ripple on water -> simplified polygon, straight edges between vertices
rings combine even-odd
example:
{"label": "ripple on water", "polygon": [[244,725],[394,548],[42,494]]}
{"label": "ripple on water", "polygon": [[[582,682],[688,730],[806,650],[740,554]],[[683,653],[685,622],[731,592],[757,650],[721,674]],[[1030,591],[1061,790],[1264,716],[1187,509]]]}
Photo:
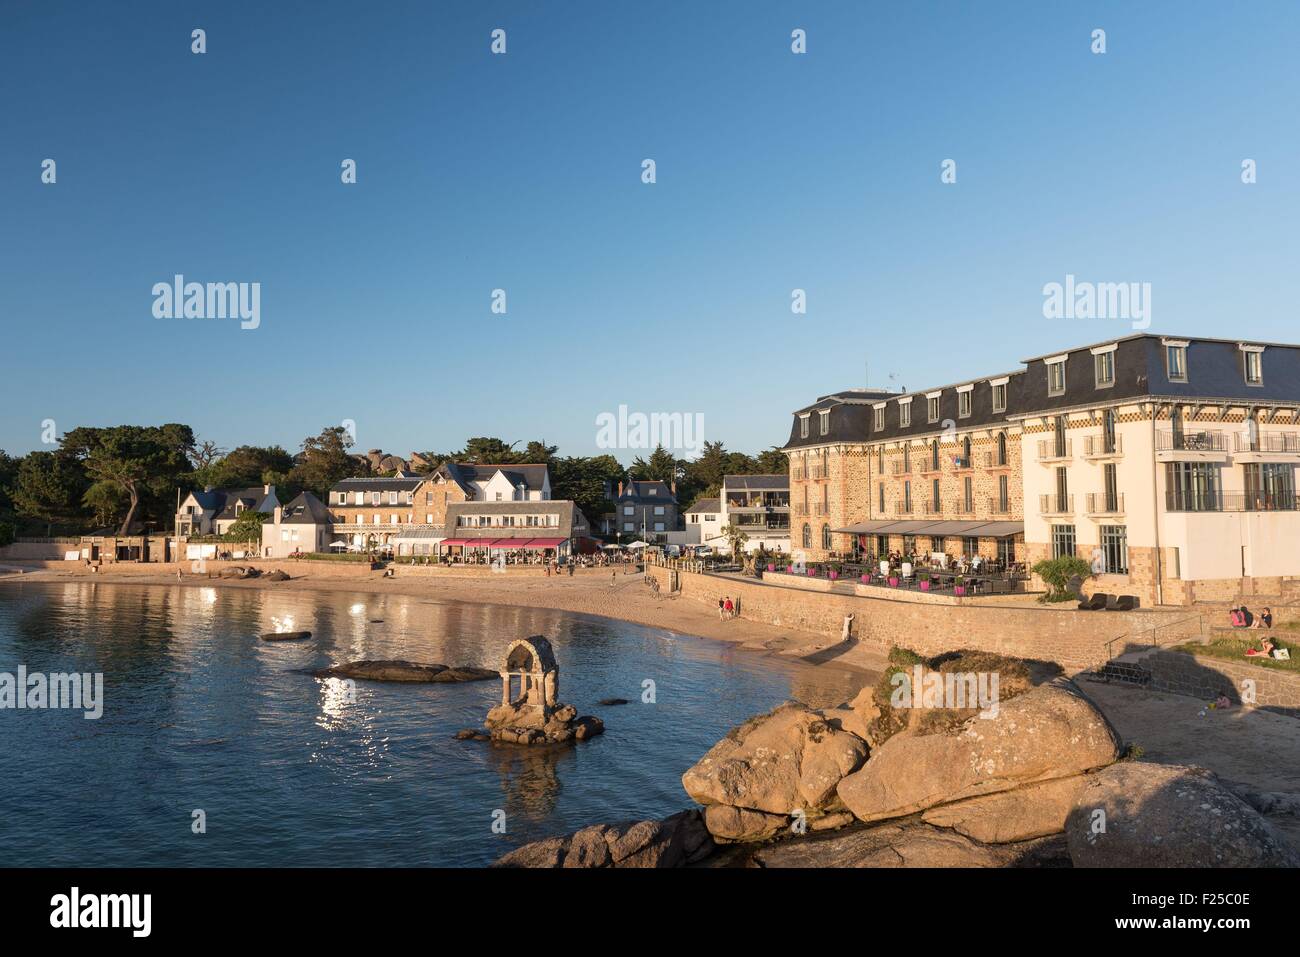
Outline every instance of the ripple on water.
{"label": "ripple on water", "polygon": [[[759,657],[726,645],[631,624],[549,610],[439,602],[405,596],[77,583],[0,585],[0,671],[104,673],[105,715],[95,722],[68,711],[0,711],[0,859],[12,865],[156,866],[283,866],[484,865],[518,844],[600,821],[660,816],[689,806],[679,776],[732,726],[791,697],[821,706],[849,699],[866,677]],[[359,658],[393,658],[495,667],[511,639],[540,632],[552,639],[561,667],[561,699],[606,719],[607,733],[573,748],[530,750],[453,739],[456,729],[478,725],[501,693],[498,683],[403,685],[356,682],[354,696],[339,679],[317,679],[301,672]],[[296,643],[266,643],[257,636],[290,618],[313,637]],[[194,835],[190,825],[198,808],[206,814],[207,833]],[[595,702],[610,696],[629,699],[629,705],[601,709]],[[505,812],[506,834],[491,829],[497,811]],[[642,703],[646,681],[653,682],[654,704]]]}

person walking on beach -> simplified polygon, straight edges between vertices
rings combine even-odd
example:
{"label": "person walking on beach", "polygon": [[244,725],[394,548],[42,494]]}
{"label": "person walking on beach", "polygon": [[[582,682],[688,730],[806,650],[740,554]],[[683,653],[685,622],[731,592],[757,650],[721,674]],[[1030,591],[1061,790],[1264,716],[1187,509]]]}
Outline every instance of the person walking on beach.
{"label": "person walking on beach", "polygon": [[719,615],[720,620],[725,620],[725,599],[720,597],[718,601],[718,605]]}
{"label": "person walking on beach", "polygon": [[725,618],[729,618],[733,617],[734,611],[734,607],[731,599],[728,596],[725,600]]}

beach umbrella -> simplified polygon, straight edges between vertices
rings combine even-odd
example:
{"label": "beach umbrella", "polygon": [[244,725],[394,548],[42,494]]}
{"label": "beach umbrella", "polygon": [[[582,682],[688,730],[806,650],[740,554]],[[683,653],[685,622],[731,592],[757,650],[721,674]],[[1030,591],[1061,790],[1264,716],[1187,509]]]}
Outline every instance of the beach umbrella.
{"label": "beach umbrella", "polygon": [[637,541],[628,544],[625,548],[632,549],[639,549],[648,547],[648,543],[641,541]]}

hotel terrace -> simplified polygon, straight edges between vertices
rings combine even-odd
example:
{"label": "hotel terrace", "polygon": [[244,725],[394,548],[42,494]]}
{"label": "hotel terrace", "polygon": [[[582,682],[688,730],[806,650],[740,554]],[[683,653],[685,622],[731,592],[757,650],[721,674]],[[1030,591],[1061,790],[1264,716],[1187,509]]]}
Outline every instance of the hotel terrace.
{"label": "hotel terrace", "polygon": [[1096,590],[1137,595],[1143,604],[1189,604],[1198,600],[1230,600],[1244,593],[1281,595],[1284,580],[1300,577],[1300,513],[1296,510],[1295,469],[1300,463],[1300,346],[1224,339],[1180,338],[1143,334],[1027,359],[1019,370],[915,392],[852,390],[827,395],[795,413],[789,441],[792,545],[813,560],[887,552],[976,555],[1031,565],[1039,559],[1069,554],[1087,559],[1099,575]]}

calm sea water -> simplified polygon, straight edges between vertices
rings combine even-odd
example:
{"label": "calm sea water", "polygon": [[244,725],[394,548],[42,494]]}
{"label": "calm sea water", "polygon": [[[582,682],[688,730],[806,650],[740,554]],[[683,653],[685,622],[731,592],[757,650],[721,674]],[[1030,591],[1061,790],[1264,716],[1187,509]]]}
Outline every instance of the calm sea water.
{"label": "calm sea water", "polygon": [[[0,861],[7,865],[136,866],[286,866],[483,865],[520,844],[598,822],[661,816],[690,805],[679,776],[732,726],[791,697],[819,706],[846,701],[864,682],[864,676],[776,661],[693,637],[563,612],[454,603],[416,597],[78,583],[0,583],[0,672],[103,672],[104,717],[87,721],[79,711],[0,710]],[[571,748],[534,750],[452,739],[459,728],[476,727],[500,695],[500,682],[407,686],[359,682],[352,702],[343,683],[300,672],[358,658],[392,658],[496,667],[510,640],[533,634],[549,636],[560,660],[560,698],[606,720],[606,734]],[[266,643],[257,636],[289,621],[314,635],[301,643]],[[191,833],[194,810],[205,811],[207,834]],[[640,703],[645,679],[655,681],[656,704]],[[505,811],[506,834],[491,830],[496,811]],[[627,706],[599,707],[606,696],[630,699]]]}

